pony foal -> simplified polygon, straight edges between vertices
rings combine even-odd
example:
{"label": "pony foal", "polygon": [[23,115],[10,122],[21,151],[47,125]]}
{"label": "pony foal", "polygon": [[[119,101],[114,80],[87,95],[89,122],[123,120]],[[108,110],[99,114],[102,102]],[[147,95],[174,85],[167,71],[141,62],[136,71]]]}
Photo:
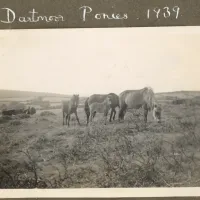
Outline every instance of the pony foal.
{"label": "pony foal", "polygon": [[107,98],[101,103],[97,102],[95,102],[89,105],[90,113],[90,121],[91,123],[96,113],[103,113],[104,115],[104,121],[105,119],[104,123],[106,126],[107,116],[109,111],[111,107],[111,101],[109,97],[105,97]]}
{"label": "pony foal", "polygon": [[111,102],[110,107],[111,108],[111,112],[109,121],[115,120],[116,111],[116,107],[119,107],[119,99],[118,95],[117,95],[114,93],[110,93],[108,94],[94,94],[90,96],[90,97],[86,99],[84,109],[86,114],[87,120],[87,124],[89,123],[90,111],[89,105],[90,105],[95,102],[100,103],[102,103],[108,96]]}

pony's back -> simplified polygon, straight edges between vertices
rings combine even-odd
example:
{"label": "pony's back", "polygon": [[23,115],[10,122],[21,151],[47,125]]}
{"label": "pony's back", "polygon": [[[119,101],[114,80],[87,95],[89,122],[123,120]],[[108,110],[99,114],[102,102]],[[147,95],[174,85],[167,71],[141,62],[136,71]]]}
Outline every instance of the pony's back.
{"label": "pony's back", "polygon": [[91,95],[88,99],[89,100],[87,100],[89,105],[95,102],[102,103],[105,99],[107,96],[108,95],[100,94],[95,94]]}
{"label": "pony's back", "polygon": [[124,91],[119,94],[119,105],[121,108],[124,103],[125,103],[125,99],[128,94],[133,91],[136,91],[134,90],[126,90]]}

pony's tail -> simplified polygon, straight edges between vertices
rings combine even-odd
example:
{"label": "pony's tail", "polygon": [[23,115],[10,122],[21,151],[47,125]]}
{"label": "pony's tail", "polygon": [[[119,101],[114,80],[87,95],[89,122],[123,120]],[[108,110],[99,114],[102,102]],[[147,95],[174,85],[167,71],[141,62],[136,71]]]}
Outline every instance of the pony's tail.
{"label": "pony's tail", "polygon": [[90,111],[88,102],[89,98],[87,98],[85,102],[84,109],[87,116],[91,115],[90,114]]}

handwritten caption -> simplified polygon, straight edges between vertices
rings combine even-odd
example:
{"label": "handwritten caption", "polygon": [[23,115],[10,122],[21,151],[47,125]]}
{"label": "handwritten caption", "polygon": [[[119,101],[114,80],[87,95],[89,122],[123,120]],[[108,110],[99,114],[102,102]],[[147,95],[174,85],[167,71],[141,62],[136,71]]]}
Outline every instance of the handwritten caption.
{"label": "handwritten caption", "polygon": [[[38,12],[33,8],[32,10],[28,12],[26,16],[18,16],[15,11],[10,8],[2,8],[1,7],[0,12],[4,12],[4,18],[0,20],[1,23],[10,24],[16,22],[16,21],[22,23],[36,23],[42,21],[47,22],[45,23],[56,22],[62,22],[68,20],[66,19],[65,19],[64,15],[59,14],[55,15],[48,15],[50,16],[43,15]],[[91,19],[100,20],[127,20],[131,14],[132,13],[95,13],[92,8],[93,7],[87,6],[81,6],[78,10],[79,13],[80,11],[80,20],[84,22],[85,22]],[[178,6],[168,7],[166,6],[161,8],[157,7],[149,9],[148,9],[142,13],[142,17],[146,20],[155,19],[164,19],[171,18],[177,20],[180,16],[180,7]],[[135,20],[138,20],[142,18],[140,16],[135,16]]]}

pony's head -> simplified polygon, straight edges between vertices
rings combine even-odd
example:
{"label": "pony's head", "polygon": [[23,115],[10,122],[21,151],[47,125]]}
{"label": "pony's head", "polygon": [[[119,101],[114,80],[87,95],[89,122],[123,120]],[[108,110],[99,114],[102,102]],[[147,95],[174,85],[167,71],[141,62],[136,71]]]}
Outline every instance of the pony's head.
{"label": "pony's head", "polygon": [[79,103],[79,94],[76,95],[75,93],[72,98],[73,104],[75,107],[78,107]]}
{"label": "pony's head", "polygon": [[161,114],[162,110],[160,105],[156,104],[154,104],[153,107],[153,114],[154,120],[160,123],[161,121]]}

